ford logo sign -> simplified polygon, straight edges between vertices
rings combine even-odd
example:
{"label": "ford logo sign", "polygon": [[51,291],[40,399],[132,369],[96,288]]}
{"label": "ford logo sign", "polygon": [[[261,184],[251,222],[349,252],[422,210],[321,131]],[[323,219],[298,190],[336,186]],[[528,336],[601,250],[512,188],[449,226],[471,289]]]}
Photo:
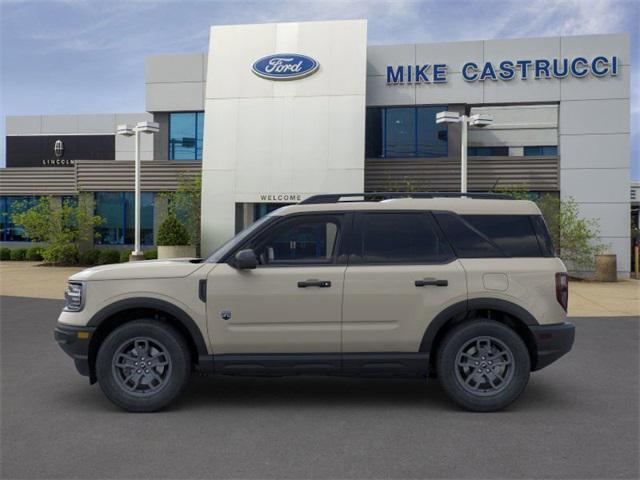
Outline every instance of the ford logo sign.
{"label": "ford logo sign", "polygon": [[252,71],[258,76],[266,79],[277,80],[292,80],[306,77],[316,72],[319,66],[318,62],[312,58],[304,55],[283,53],[266,56],[259,59],[252,65]]}

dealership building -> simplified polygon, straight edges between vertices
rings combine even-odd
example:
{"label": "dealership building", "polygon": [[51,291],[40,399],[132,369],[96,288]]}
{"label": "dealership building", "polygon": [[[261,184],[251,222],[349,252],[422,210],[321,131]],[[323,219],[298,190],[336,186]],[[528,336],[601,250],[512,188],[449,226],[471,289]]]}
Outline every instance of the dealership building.
{"label": "dealership building", "polygon": [[174,190],[183,175],[202,175],[202,244],[205,255],[240,229],[282,204],[294,203],[316,193],[405,190],[460,191],[461,126],[435,122],[438,111],[490,115],[493,120],[489,127],[468,129],[468,191],[527,188],[533,197],[546,193],[574,198],[583,217],[599,219],[601,240],[618,256],[619,275],[630,275],[630,48],[628,35],[620,34],[393,45],[368,45],[366,20],[338,21],[217,26],[211,27],[209,51],[202,53],[149,56],[145,61],[146,112],[131,114],[12,116],[6,118],[6,168],[0,170],[1,243],[11,246],[24,241],[20,228],[11,223],[10,212],[14,202],[49,194],[61,198],[86,194],[94,197],[96,212],[105,218],[97,243],[124,248],[133,241],[133,138],[115,135],[117,124],[156,121],[161,126],[158,134],[141,136],[142,179],[142,244],[151,245],[166,204],[159,193]]}

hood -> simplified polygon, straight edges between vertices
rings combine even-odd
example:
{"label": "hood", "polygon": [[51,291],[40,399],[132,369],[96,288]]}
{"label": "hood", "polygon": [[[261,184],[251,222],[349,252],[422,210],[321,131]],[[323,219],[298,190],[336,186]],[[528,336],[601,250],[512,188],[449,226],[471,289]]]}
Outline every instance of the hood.
{"label": "hood", "polygon": [[201,267],[204,263],[191,263],[197,259],[187,258],[181,258],[179,259],[168,259],[131,262],[92,267],[77,273],[70,277],[69,280],[82,281],[105,280],[115,280],[144,279],[148,278],[153,279],[186,277]]}

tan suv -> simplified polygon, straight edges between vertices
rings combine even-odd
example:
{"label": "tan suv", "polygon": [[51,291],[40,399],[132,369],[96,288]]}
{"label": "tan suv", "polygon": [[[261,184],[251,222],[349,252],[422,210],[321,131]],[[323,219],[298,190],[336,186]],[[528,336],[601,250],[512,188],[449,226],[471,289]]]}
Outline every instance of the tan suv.
{"label": "tan suv", "polygon": [[99,383],[107,397],[127,411],[154,411],[167,405],[183,390],[192,371],[226,375],[317,375],[438,377],[448,395],[469,410],[490,411],[506,407],[523,392],[531,371],[541,369],[571,350],[575,327],[566,321],[568,289],[566,269],[556,255],[539,209],[534,203],[488,194],[470,194],[462,198],[449,194],[362,193],[316,196],[270,213],[231,239],[208,258],[140,262],[91,268],[70,277],[65,304],[54,337],[74,360],[80,373]]}

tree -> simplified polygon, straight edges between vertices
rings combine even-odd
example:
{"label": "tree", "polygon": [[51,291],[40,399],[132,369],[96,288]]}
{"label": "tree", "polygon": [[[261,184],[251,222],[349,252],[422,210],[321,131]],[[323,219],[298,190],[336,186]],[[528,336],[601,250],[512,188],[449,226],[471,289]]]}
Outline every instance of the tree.
{"label": "tree", "polygon": [[170,215],[175,215],[179,221],[186,229],[189,239],[188,244],[195,245],[199,252],[200,247],[201,227],[201,198],[202,184],[201,177],[191,175],[183,174],[180,178],[175,192],[164,193],[163,196],[168,199],[168,210]]}
{"label": "tree", "polygon": [[158,232],[157,245],[162,246],[175,246],[188,245],[190,239],[187,230],[174,214],[169,214],[160,225]]}
{"label": "tree", "polygon": [[61,204],[57,204],[51,196],[41,197],[35,205],[30,207],[25,201],[15,205],[12,214],[13,223],[22,226],[27,237],[36,242],[47,242],[42,251],[43,260],[47,263],[56,264],[68,264],[77,263],[80,243],[93,237],[94,228],[102,224],[104,219],[93,214],[93,201],[89,196],[81,195],[76,199],[65,199]]}

